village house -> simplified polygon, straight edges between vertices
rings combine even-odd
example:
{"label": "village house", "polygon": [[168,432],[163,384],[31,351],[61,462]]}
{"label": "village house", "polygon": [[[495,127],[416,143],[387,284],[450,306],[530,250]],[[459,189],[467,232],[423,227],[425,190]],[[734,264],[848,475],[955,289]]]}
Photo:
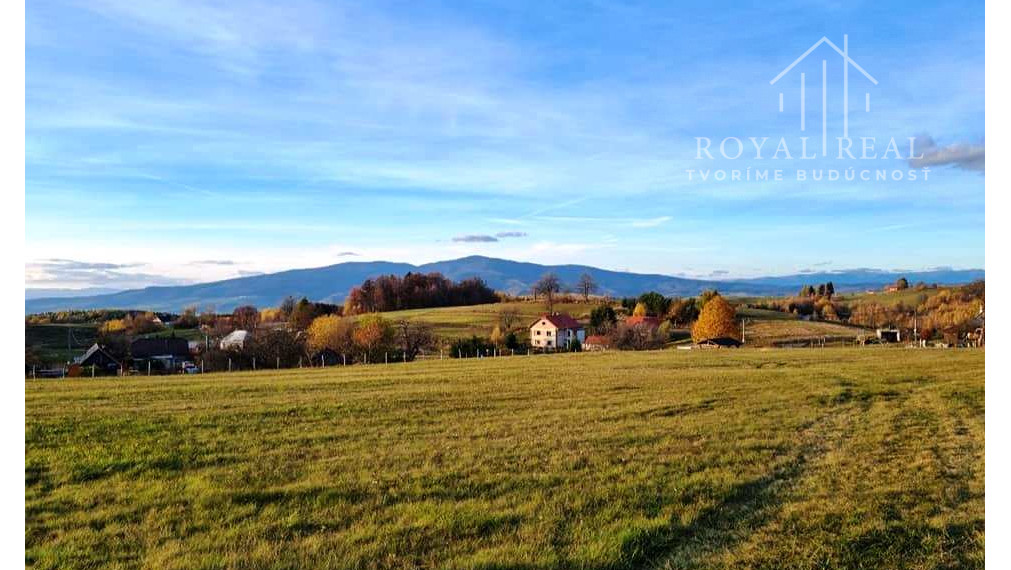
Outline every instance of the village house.
{"label": "village house", "polygon": [[585,339],[585,331],[582,325],[569,315],[556,313],[549,315],[543,315],[530,325],[530,343],[532,347],[545,350],[555,350],[559,348],[565,349],[573,340],[577,340],[582,344]]}
{"label": "village house", "polygon": [[661,323],[659,318],[652,316],[638,315],[629,317],[624,320],[624,324],[629,327],[641,327],[651,329],[658,329]]}
{"label": "village house", "polygon": [[888,329],[878,328],[876,331],[876,335],[879,340],[884,343],[896,343],[901,342],[901,333],[899,329]]}
{"label": "village house", "polygon": [[181,367],[183,363],[189,361],[191,357],[188,340],[182,338],[171,337],[167,338],[155,338],[139,339],[131,342],[130,353],[135,367],[139,370],[146,367],[161,371],[173,371]]}
{"label": "village house", "polygon": [[222,338],[219,345],[221,350],[242,350],[250,334],[245,330],[234,330],[223,338]]}
{"label": "village house", "polygon": [[105,347],[95,343],[81,356],[76,358],[74,363],[82,367],[94,367],[101,370],[115,370],[120,368],[120,361],[110,354]]}
{"label": "village house", "polygon": [[610,349],[612,346],[612,342],[608,337],[601,335],[593,335],[586,337],[582,344],[582,349],[589,352],[600,351],[604,351]]}

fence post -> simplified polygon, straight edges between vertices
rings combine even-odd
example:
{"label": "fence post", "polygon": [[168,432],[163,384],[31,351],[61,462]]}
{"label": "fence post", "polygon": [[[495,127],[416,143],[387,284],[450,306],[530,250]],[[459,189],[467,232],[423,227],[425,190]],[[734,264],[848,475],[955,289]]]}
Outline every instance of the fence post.
{"label": "fence post", "polygon": [[280,359],[278,355],[276,358],[276,369],[279,369]]}
{"label": "fence post", "polygon": [[95,366],[93,363],[91,366],[91,377],[94,378],[95,376]]}
{"label": "fence post", "polygon": [[150,359],[147,363],[147,375],[150,376],[151,372],[151,364]]}
{"label": "fence post", "polygon": [[388,364],[389,363],[388,356],[388,352],[384,352],[384,364]]}
{"label": "fence post", "polygon": [[231,372],[232,368],[232,362],[230,356],[228,359],[228,372]]}
{"label": "fence post", "polygon": [[252,368],[254,372],[256,369],[256,359],[257,358],[253,357],[252,362]]}
{"label": "fence post", "polygon": [[346,366],[347,364],[346,359],[346,355],[344,354],[342,354],[342,358],[343,366]]}
{"label": "fence post", "polygon": [[201,359],[201,373],[203,374],[205,371],[205,363],[204,359]]}

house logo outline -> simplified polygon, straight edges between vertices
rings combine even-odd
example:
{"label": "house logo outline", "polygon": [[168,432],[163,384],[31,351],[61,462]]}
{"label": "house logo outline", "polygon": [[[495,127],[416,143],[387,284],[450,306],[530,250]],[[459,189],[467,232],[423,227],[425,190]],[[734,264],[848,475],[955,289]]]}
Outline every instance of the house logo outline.
{"label": "house logo outline", "polygon": [[[849,126],[848,122],[849,108],[849,69],[851,65],[875,86],[879,84],[878,80],[850,57],[848,49],[848,35],[844,33],[842,49],[824,35],[770,81],[769,85],[774,85],[823,44],[829,45],[843,60],[843,138],[849,138]],[[827,155],[827,59],[822,59],[822,156]],[[801,72],[800,93],[800,131],[806,131],[806,74]],[[784,93],[779,92],[779,113],[784,112]],[[870,92],[865,92],[865,112],[870,112]]]}

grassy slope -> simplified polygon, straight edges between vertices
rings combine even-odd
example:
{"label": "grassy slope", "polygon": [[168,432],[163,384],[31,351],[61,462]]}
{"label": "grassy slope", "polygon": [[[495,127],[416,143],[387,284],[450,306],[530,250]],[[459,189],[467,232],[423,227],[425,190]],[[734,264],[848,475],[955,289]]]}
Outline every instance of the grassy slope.
{"label": "grassy slope", "polygon": [[[391,319],[406,319],[430,324],[438,336],[449,338],[460,338],[474,335],[487,337],[498,322],[500,313],[504,308],[517,309],[522,316],[513,327],[525,331],[529,324],[546,311],[545,303],[535,302],[510,302],[493,304],[453,307],[446,307],[389,312],[383,313],[384,317]],[[554,311],[567,313],[585,321],[595,304],[591,303],[556,303]]]}
{"label": "grassy slope", "polygon": [[982,567],[984,515],[984,353],[980,351],[916,351],[875,347],[862,349],[762,350],[576,354],[187,377],[29,382],[26,386],[26,564],[35,567],[277,568],[344,567],[627,568],[653,563],[668,567]]}
{"label": "grassy slope", "polygon": [[[497,322],[500,311],[506,307],[517,309],[522,316],[515,328],[524,332],[528,324],[545,311],[543,303],[523,302],[401,311],[384,313],[385,317],[396,320],[404,318],[429,323],[440,337],[457,338],[475,335],[487,337]],[[867,330],[837,323],[800,321],[790,314],[775,311],[743,308],[738,311],[739,316],[751,318],[747,328],[749,343],[764,346],[797,340],[809,340],[815,338],[828,337],[832,339],[853,339],[862,334],[867,334]],[[583,303],[557,304],[556,310],[568,313],[586,322],[590,311],[596,305]]]}
{"label": "grassy slope", "polygon": [[[36,347],[45,361],[58,362],[64,362],[82,354],[94,343],[97,337],[97,325],[91,324],[72,325],[60,324],[25,324],[25,338],[26,346]],[[67,350],[68,338],[71,349]],[[68,337],[68,328],[71,333]]]}

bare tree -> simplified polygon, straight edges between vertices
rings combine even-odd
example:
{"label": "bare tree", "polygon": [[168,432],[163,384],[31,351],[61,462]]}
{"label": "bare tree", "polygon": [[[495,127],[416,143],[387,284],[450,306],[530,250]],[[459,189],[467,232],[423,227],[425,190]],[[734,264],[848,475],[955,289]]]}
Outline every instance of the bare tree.
{"label": "bare tree", "polygon": [[233,311],[232,318],[233,325],[238,329],[252,331],[255,329],[259,321],[259,311],[253,306],[246,305],[238,307]]}
{"label": "bare tree", "polygon": [[560,291],[561,285],[558,277],[553,273],[547,273],[539,280],[535,286],[535,291],[544,295],[548,311],[553,312],[554,299],[555,295]]}
{"label": "bare tree", "polygon": [[397,340],[405,356],[405,359],[413,361],[421,351],[429,349],[435,345],[436,339],[431,327],[429,325],[418,323],[413,323],[403,318],[396,323],[396,334]]}
{"label": "bare tree", "polygon": [[577,286],[578,291],[583,295],[584,301],[588,301],[589,294],[595,293],[598,289],[598,285],[590,274],[584,272],[580,277]]}
{"label": "bare tree", "polygon": [[519,322],[520,314],[518,309],[514,307],[503,307],[499,313],[499,323],[502,329],[506,332],[510,331],[515,323]]}

